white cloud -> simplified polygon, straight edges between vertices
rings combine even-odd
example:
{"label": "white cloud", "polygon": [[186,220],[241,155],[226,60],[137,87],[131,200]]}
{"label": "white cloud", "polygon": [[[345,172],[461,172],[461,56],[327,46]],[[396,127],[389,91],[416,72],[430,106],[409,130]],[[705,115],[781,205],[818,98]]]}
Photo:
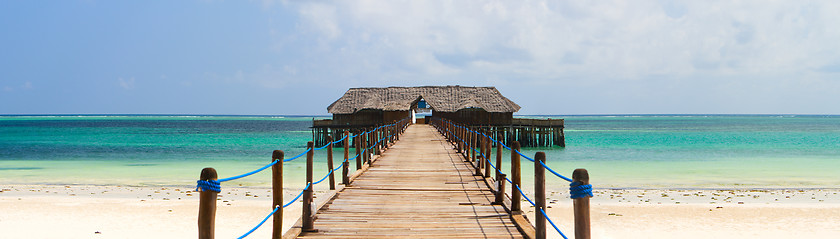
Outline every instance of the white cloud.
{"label": "white cloud", "polygon": [[131,90],[135,88],[135,78],[131,77],[133,78],[126,79],[122,78],[118,78],[119,83],[120,87],[121,87],[127,90]]}
{"label": "white cloud", "polygon": [[[461,1],[351,1],[328,5],[321,3],[305,3],[300,5],[301,16],[307,27],[317,30],[322,37],[330,41],[331,52],[341,52],[349,58],[366,58],[379,64],[402,64],[410,67],[403,69],[419,73],[440,74],[488,70],[519,73],[531,77],[544,77],[560,74],[582,74],[597,78],[638,78],[653,75],[683,76],[701,72],[731,73],[788,72],[822,67],[840,48],[840,36],[835,23],[840,23],[831,9],[840,10],[835,6],[815,6],[809,3],[752,1],[734,3],[727,1],[716,2],[596,1],[536,1],[516,2],[494,1],[483,2]],[[829,1],[826,5],[838,5]]]}
{"label": "white cloud", "polygon": [[[623,88],[612,90],[616,99],[659,94],[664,91],[675,91],[674,96],[705,92],[702,96],[721,95],[720,106],[737,105],[726,101],[729,94],[750,94],[756,98],[771,98],[786,92],[818,93],[819,89],[837,89],[838,85],[829,81],[840,72],[840,22],[840,1],[660,1],[376,1],[294,2],[284,6],[298,9],[300,19],[298,30],[283,38],[282,45],[302,47],[303,55],[276,65],[296,71],[272,71],[279,75],[301,77],[353,86],[446,84],[477,85],[539,85],[546,88],[600,90],[609,87],[630,85],[640,92],[628,92]],[[760,89],[749,89],[753,84],[761,84]],[[809,84],[789,84],[800,80]]]}

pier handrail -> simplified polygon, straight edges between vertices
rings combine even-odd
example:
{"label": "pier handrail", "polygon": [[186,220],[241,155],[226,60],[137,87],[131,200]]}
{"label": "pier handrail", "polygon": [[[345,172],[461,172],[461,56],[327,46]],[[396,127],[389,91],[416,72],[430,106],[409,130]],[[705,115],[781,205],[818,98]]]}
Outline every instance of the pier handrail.
{"label": "pier handrail", "polygon": [[[307,143],[307,150],[294,157],[287,159],[283,159],[284,152],[276,149],[272,156],[272,162],[256,170],[235,176],[221,179],[217,179],[216,169],[210,168],[204,168],[197,183],[196,189],[200,194],[198,225],[199,239],[214,238],[215,224],[216,199],[221,190],[220,183],[250,176],[270,167],[274,167],[272,177],[272,189],[274,196],[274,206],[272,211],[256,226],[238,238],[245,238],[265,223],[269,218],[275,217],[272,238],[280,238],[282,234],[282,216],[283,208],[288,207],[302,197],[304,198],[302,221],[304,225],[302,229],[312,229],[313,218],[310,205],[313,198],[313,185],[320,183],[330,177],[330,189],[335,190],[334,180],[330,176],[340,169],[344,168],[343,173],[344,184],[349,185],[347,166],[350,160],[360,160],[370,153],[375,147],[375,153],[381,153],[380,148],[387,148],[388,144],[396,141],[410,123],[408,117],[394,123],[382,125],[367,131],[350,136],[349,131],[344,130],[344,135],[340,140],[332,141],[321,147],[314,149],[312,140]],[[290,162],[305,155],[307,156],[307,182],[305,187],[295,198],[281,206],[282,200],[282,162]],[[314,152],[325,148],[328,149],[328,163],[329,171],[322,179],[312,183],[312,164]],[[370,135],[378,139],[369,147],[363,147],[353,158],[348,158],[349,140],[361,135]],[[344,159],[338,167],[332,169],[332,146],[344,142],[345,155]],[[356,139],[358,140],[371,141],[376,139]],[[381,129],[387,127],[387,132]],[[277,212],[281,212],[279,218]]]}
{"label": "pier handrail", "polygon": [[[483,164],[486,170],[484,177],[489,177],[489,166],[496,170],[497,195],[503,195],[503,184],[500,180],[509,182],[517,192],[538,210],[535,237],[540,238],[545,238],[545,221],[549,222],[554,229],[564,238],[569,239],[546,214],[545,207],[544,169],[546,169],[557,177],[570,182],[570,197],[574,200],[575,218],[575,230],[576,238],[590,238],[589,217],[589,197],[593,197],[592,187],[589,183],[588,172],[584,169],[576,169],[573,173],[573,178],[566,177],[558,173],[545,164],[545,154],[538,151],[533,159],[519,151],[518,143],[514,141],[515,147],[511,148],[500,141],[481,132],[476,131],[448,120],[439,118],[433,118],[431,123],[451,142],[455,145],[459,152],[463,152],[469,162],[471,157],[476,164],[472,164],[476,169],[476,175],[480,177]],[[512,169],[515,180],[512,181],[506,177],[499,167],[493,165],[485,151],[489,154],[491,150],[483,143],[477,142],[479,137],[489,140],[511,151],[513,164],[515,154],[535,163],[535,190],[537,195],[536,202],[532,201],[520,187],[518,182],[518,162]],[[514,196],[511,202],[510,212],[519,210],[518,201]],[[501,164],[501,156],[497,154],[497,164]],[[482,158],[481,162],[474,158]],[[501,153],[500,147],[497,153]],[[501,199],[497,197],[497,203]]]}

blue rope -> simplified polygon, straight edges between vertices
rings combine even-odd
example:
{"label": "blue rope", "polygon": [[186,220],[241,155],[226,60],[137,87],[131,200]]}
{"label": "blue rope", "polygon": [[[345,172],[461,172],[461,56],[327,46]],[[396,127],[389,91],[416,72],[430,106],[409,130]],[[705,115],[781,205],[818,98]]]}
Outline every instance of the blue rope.
{"label": "blue rope", "polygon": [[309,148],[307,150],[294,157],[288,159],[284,159],[283,162],[287,162],[292,161],[296,159],[301,157],[307,153],[311,150],[313,149]]}
{"label": "blue rope", "polygon": [[343,163],[347,160],[343,161],[342,160],[342,164],[341,162],[338,167],[337,167],[331,171],[321,179],[316,182],[312,183],[314,184],[317,184],[325,180],[328,176],[332,175],[332,174],[343,166]]}
{"label": "blue rope", "polygon": [[261,171],[265,169],[274,165],[280,161],[278,160],[274,160],[273,162],[265,166],[251,172],[227,178],[220,179],[217,181],[222,182],[223,182],[237,179],[249,176]]}
{"label": "blue rope", "polygon": [[289,206],[300,198],[305,191],[309,188],[311,184],[307,184],[307,186],[293,199],[289,202],[283,205],[282,207],[284,208]]}
{"label": "blue rope", "polygon": [[272,216],[281,208],[279,207],[275,207],[275,209],[262,220],[257,226],[253,228],[243,235],[237,238],[240,239],[241,239],[246,237],[257,229],[261,226]]}
{"label": "blue rope", "polygon": [[346,135],[340,139],[329,143],[324,145],[324,146],[314,149],[317,150],[315,151],[323,149],[329,146],[329,145],[333,145],[338,143],[344,140],[347,136]]}
{"label": "blue rope", "polygon": [[[573,199],[582,197],[588,195],[592,198],[591,185],[577,185],[572,182],[570,189],[572,190]],[[568,239],[568,238],[555,224],[548,216],[542,208],[539,208],[539,211],[550,224],[563,238]],[[524,157],[532,162],[536,162],[533,159],[523,154],[517,150],[513,150],[504,144],[483,133],[479,133],[496,143],[501,145],[509,150],[517,153],[521,156]],[[519,186],[514,184],[509,178],[504,178],[512,185],[514,185],[521,195],[532,205],[536,207],[535,203],[529,198]],[[572,180],[559,174],[540,161],[540,164],[558,177],[571,182]],[[473,149],[481,155],[494,169],[500,173],[504,173],[500,169],[496,168],[483,153],[476,149]],[[453,135],[457,139],[466,144],[466,143],[458,137]],[[451,130],[445,129],[451,134]],[[476,132],[468,129],[466,129],[471,132]],[[457,127],[466,128],[459,126],[455,125]],[[580,184],[580,182],[576,183]]]}
{"label": "blue rope", "polygon": [[521,153],[520,151],[516,150],[511,150],[513,151],[520,155],[521,156],[532,162],[535,162],[535,160]]}
{"label": "blue rope", "polygon": [[583,198],[587,196],[591,197],[595,197],[592,193],[592,185],[590,184],[583,185],[582,182],[577,181],[579,182],[574,182],[570,184],[570,190],[571,198],[574,199]]}
{"label": "blue rope", "polygon": [[559,177],[569,182],[572,182],[573,180],[558,173],[553,170],[544,163],[545,162],[540,161],[540,164],[546,169],[558,177]]}
{"label": "blue rope", "polygon": [[543,209],[541,207],[539,210],[547,221],[552,225],[552,226],[564,239],[568,239],[560,230],[554,223],[547,215]]}
{"label": "blue rope", "polygon": [[220,192],[220,185],[219,181],[215,180],[198,180],[197,183],[196,192],[200,189],[203,191],[209,191]]}

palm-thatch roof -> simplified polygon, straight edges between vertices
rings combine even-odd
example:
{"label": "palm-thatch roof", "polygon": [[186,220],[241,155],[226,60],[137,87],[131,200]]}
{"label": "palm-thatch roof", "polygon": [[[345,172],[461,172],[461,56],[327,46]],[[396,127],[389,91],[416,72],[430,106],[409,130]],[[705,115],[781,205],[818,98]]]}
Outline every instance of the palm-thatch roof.
{"label": "palm-thatch roof", "polygon": [[471,108],[481,108],[488,112],[517,112],[521,107],[505,97],[494,87],[437,86],[422,86],[420,87],[398,87],[376,88],[351,88],[346,93],[327,108],[329,113],[336,114],[351,114],[361,110],[368,109],[391,111],[407,111],[422,98],[434,111],[443,112],[455,112],[462,109]]}

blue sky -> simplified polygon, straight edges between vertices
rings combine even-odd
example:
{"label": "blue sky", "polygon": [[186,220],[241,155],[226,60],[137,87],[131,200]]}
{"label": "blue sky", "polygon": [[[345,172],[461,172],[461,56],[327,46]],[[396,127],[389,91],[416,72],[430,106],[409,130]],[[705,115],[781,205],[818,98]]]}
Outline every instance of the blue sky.
{"label": "blue sky", "polygon": [[494,86],[522,107],[519,114],[762,114],[840,114],[840,1],[335,1],[1,1],[0,9],[0,114],[326,114],[326,107],[351,87],[441,85]]}

